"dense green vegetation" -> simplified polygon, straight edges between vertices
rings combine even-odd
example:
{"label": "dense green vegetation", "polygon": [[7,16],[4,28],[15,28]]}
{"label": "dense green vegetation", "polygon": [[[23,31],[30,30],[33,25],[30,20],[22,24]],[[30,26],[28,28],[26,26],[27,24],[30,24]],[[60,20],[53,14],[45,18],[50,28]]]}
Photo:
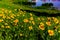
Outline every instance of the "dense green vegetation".
{"label": "dense green vegetation", "polygon": [[[24,2],[22,1],[27,2],[23,0],[1,0],[0,3],[0,40],[60,40],[60,16],[57,16],[60,14],[60,10],[53,10],[43,9],[33,8],[27,5],[22,5],[24,4],[18,5],[20,4],[15,4],[12,2]],[[29,9],[29,13],[28,11]]]}
{"label": "dense green vegetation", "polygon": [[[37,12],[43,13],[44,12],[48,14],[57,14],[60,13],[60,11],[55,9],[54,7],[48,7],[48,8],[46,6],[36,7],[35,8],[32,8],[31,5],[29,5],[27,4],[27,5],[24,5],[25,3],[28,3],[26,1],[24,2],[24,0],[22,0],[22,2],[20,1],[19,2],[21,2],[17,4],[18,5],[20,4],[20,7],[22,10],[30,10],[31,11],[31,10]],[[48,6],[53,6],[53,4],[50,3],[49,5],[47,2],[46,4],[48,4]],[[52,4],[50,5],[50,4]],[[24,2],[24,3],[23,2]],[[44,4],[45,5],[45,4]],[[24,5],[24,6],[23,5]],[[50,9],[51,8],[51,9]]]}

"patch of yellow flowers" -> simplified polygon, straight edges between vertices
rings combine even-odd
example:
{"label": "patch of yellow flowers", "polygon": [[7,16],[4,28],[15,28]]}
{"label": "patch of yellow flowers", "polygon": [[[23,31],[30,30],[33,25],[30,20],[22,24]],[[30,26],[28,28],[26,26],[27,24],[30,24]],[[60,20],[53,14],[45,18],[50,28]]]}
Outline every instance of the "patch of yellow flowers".
{"label": "patch of yellow flowers", "polygon": [[[14,26],[18,25],[18,26],[24,25],[24,23],[29,23],[25,25],[31,24],[27,27],[31,31],[31,30],[35,30],[33,28],[35,26],[39,28],[37,30],[39,29],[45,31],[46,27],[48,28],[48,26],[52,26],[53,27],[52,24],[53,21],[55,24],[59,24],[60,25],[59,22],[60,22],[60,20],[57,19],[57,18],[54,17],[47,17],[47,18],[44,18],[42,17],[41,19],[40,17],[36,17],[36,18],[33,16],[33,14],[31,13],[28,14],[25,12],[19,10],[17,13],[13,13],[13,11],[12,10],[8,10],[3,8],[0,11],[2,12],[0,13],[0,22],[2,25],[0,25],[1,26],[1,28],[11,28],[11,25],[10,24],[12,24],[14,28]],[[54,28],[52,30],[49,29],[47,30],[48,33],[47,35],[49,34],[49,36],[54,36]],[[14,12],[16,12],[17,11],[17,9],[14,9]],[[20,33],[20,36],[23,36],[23,34],[22,33]],[[26,14],[29,15],[29,17],[28,16],[26,16]],[[23,15],[25,16],[23,17]],[[25,19],[24,17],[26,17]],[[21,21],[22,23],[20,23]],[[40,23],[38,24],[38,23]],[[32,25],[32,24],[34,24]],[[47,19],[47,20],[46,19]],[[46,21],[45,20],[46,20]],[[44,22],[43,21],[44,21]],[[3,23],[3,24],[2,23]],[[36,25],[37,25],[37,26]],[[46,25],[47,25],[47,26]],[[56,25],[55,25],[56,26]],[[58,28],[57,29],[58,29]],[[24,30],[24,29],[23,29]],[[59,32],[60,32],[60,31]]]}

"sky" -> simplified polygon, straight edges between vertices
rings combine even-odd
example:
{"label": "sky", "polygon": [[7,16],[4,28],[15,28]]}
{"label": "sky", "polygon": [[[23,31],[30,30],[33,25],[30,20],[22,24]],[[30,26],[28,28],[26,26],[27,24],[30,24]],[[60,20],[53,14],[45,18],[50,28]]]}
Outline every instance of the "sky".
{"label": "sky", "polygon": [[48,0],[44,2],[45,1],[37,0],[36,5],[37,6],[41,6],[43,2],[44,3],[47,3],[45,2],[52,3],[53,3],[54,7],[60,8],[60,1],[53,1],[49,0],[51,1]]}

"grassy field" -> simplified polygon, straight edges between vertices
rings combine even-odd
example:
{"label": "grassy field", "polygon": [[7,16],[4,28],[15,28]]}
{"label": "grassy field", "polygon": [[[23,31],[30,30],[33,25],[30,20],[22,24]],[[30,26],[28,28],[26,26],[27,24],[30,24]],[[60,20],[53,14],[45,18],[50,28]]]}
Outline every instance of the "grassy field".
{"label": "grassy field", "polygon": [[4,0],[0,1],[0,40],[41,40],[39,39],[44,40],[60,40],[60,16],[55,16],[57,17],[51,16],[53,17],[49,16],[39,16],[39,17],[30,12],[25,11],[21,11],[20,9],[27,10],[32,10],[40,12],[44,12],[51,13],[49,12],[54,13],[58,13],[56,12],[60,13],[60,11],[56,10],[52,10],[40,9],[32,9],[32,8],[21,5],[20,6],[12,3],[11,1],[7,0]]}
{"label": "grassy field", "polygon": [[[48,14],[56,14],[60,13],[60,10],[53,10],[43,9],[39,9],[33,8],[27,5],[22,6],[24,5],[13,4],[12,2],[8,1],[8,2],[3,0],[3,1],[0,2],[1,6],[0,7],[2,7],[2,6],[6,8],[7,5],[9,9],[10,6],[12,10],[14,8],[25,10],[29,10],[32,11],[30,10],[42,13],[44,12]],[[6,4],[6,2],[7,2],[7,3]],[[5,5],[6,5],[6,6],[5,7]]]}
{"label": "grassy field", "polygon": [[[60,13],[60,10],[55,10],[45,9],[47,8],[43,9],[45,7],[42,7],[42,9],[32,8],[31,5],[24,5],[24,6],[22,5],[26,3],[22,3],[24,2],[24,0],[21,1],[23,2],[19,1],[22,2],[17,4],[18,5],[20,5],[20,9],[27,10],[28,10],[32,11],[30,10],[34,11],[42,13],[42,12],[46,12],[48,14],[56,14]],[[26,2],[27,1],[25,1],[25,2]]]}

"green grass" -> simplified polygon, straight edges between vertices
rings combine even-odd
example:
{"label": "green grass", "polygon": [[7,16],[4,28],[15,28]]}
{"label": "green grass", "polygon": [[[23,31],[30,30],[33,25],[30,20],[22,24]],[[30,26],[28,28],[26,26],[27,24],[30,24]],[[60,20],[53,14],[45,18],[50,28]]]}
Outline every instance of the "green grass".
{"label": "green grass", "polygon": [[[29,12],[21,11],[22,10],[17,11],[17,9],[29,10],[33,10],[36,11],[41,12],[54,13],[60,12],[60,11],[56,10],[52,10],[40,9],[33,9],[35,8],[32,9],[32,8],[21,5],[20,6],[12,3],[9,2],[11,1],[6,0],[0,1],[0,40],[38,40],[38,35],[40,39],[41,38],[44,40],[60,40],[60,31],[59,33],[60,29],[60,16],[54,17],[50,17],[42,16],[38,17],[33,14]],[[51,30],[49,34],[48,30]],[[54,35],[49,35],[50,33]],[[52,31],[52,32],[51,33],[51,31]]]}
{"label": "green grass", "polygon": [[[32,10],[37,12],[41,12],[39,13],[44,12],[45,12],[49,14],[55,14],[60,13],[60,10],[52,10],[44,9],[40,9],[32,8],[27,5],[22,5],[14,4],[11,2],[7,0],[3,1],[5,0],[1,1],[0,2],[0,7],[4,7],[9,9],[14,9],[14,8],[26,10]],[[10,7],[11,8],[9,8],[9,7]]]}

